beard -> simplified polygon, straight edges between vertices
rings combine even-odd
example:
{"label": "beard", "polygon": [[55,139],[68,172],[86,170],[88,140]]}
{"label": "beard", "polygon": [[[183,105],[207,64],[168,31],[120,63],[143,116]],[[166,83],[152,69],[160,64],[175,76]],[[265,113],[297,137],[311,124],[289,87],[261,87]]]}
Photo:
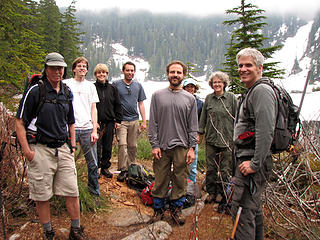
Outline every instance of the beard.
{"label": "beard", "polygon": [[176,87],[180,86],[183,80],[184,79],[175,78],[177,77],[173,77],[168,79],[170,83],[171,86]]}

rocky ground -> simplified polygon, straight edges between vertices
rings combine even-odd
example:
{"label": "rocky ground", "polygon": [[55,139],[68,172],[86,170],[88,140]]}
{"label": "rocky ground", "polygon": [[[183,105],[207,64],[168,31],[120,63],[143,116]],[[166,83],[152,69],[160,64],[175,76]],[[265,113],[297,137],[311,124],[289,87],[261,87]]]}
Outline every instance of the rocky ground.
{"label": "rocky ground", "polygon": [[[136,191],[129,188],[126,183],[120,183],[116,181],[116,173],[112,179],[101,177],[99,180],[102,195],[108,200],[107,207],[94,212],[85,213],[81,215],[81,223],[85,228],[85,232],[91,239],[102,240],[111,240],[122,239],[146,227],[148,231],[146,235],[140,238],[145,240],[150,239],[156,239],[157,234],[152,234],[150,230],[150,224],[146,223],[153,213],[152,208],[143,205]],[[168,226],[170,235],[166,238],[171,240],[191,239],[190,234],[197,225],[199,239],[227,239],[231,236],[232,226],[231,216],[217,213],[217,204],[208,204],[204,205],[203,202],[199,201],[197,207],[200,211],[198,215],[198,221],[194,221],[196,215],[193,207],[184,211],[187,216],[185,226],[178,226],[173,223],[168,212],[165,219],[169,224],[163,225],[155,232],[163,230]],[[15,231],[10,234],[11,240],[16,239],[41,239],[42,230],[36,214],[35,216],[22,219],[17,219]],[[52,216],[52,222],[56,232],[56,239],[68,239],[70,221],[65,211],[59,215]],[[149,169],[152,169],[152,161],[139,162]],[[111,170],[116,171],[116,161],[113,159]],[[198,182],[200,183],[203,178],[203,174],[198,173]],[[129,239],[139,239],[138,237],[126,238]],[[206,192],[201,191],[203,198]]]}

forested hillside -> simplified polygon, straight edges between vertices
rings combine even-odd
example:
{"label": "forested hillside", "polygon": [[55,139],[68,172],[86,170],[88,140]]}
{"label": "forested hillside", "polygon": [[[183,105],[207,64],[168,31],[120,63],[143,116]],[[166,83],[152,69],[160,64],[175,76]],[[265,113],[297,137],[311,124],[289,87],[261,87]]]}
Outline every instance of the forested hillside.
{"label": "forested hillside", "polygon": [[[80,30],[85,32],[81,49],[86,57],[90,59],[91,64],[94,65],[99,62],[107,62],[113,70],[117,68],[111,59],[112,53],[111,43],[119,42],[129,49],[130,56],[138,56],[143,58],[149,62],[150,66],[148,77],[150,79],[161,79],[162,75],[166,65],[170,60],[177,59],[195,64],[196,69],[200,71],[199,74],[209,73],[218,69],[223,68],[222,64],[225,60],[225,55],[233,28],[223,25],[222,22],[233,16],[224,15],[199,18],[181,15],[152,14],[145,11],[134,12],[130,14],[125,15],[116,10],[106,10],[98,13],[94,12],[81,11],[76,14],[81,23]],[[282,17],[278,16],[267,16],[266,22],[269,24],[263,28],[263,34],[269,39],[264,43],[267,47],[275,44],[279,44],[288,37],[294,36],[298,28],[306,22],[293,16]],[[113,71],[112,75],[118,75],[119,71]]]}

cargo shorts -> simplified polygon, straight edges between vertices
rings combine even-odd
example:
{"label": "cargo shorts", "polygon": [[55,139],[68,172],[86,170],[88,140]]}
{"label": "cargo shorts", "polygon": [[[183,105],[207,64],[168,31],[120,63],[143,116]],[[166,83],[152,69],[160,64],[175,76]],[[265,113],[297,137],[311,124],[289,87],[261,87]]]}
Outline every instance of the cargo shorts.
{"label": "cargo shorts", "polygon": [[28,167],[27,172],[29,187],[29,198],[35,201],[47,201],[54,195],[75,197],[79,196],[77,181],[77,176],[75,164],[74,155],[70,153],[70,149],[67,144],[65,144],[58,148],[50,148],[45,145],[39,144],[34,145],[30,145],[30,148],[36,152],[32,161],[28,161]]}

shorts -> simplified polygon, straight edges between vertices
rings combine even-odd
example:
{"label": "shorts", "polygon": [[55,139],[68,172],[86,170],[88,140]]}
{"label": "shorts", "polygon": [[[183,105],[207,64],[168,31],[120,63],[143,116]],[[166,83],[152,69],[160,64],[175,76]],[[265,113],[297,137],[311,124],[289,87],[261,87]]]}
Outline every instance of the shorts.
{"label": "shorts", "polygon": [[50,148],[45,145],[39,144],[34,145],[30,145],[30,148],[34,150],[35,154],[33,160],[28,162],[28,168],[27,172],[29,187],[29,198],[35,201],[47,201],[54,195],[77,197],[79,196],[77,181],[77,176],[74,158],[74,154],[70,154],[70,149],[67,144],[65,144],[58,148]]}

